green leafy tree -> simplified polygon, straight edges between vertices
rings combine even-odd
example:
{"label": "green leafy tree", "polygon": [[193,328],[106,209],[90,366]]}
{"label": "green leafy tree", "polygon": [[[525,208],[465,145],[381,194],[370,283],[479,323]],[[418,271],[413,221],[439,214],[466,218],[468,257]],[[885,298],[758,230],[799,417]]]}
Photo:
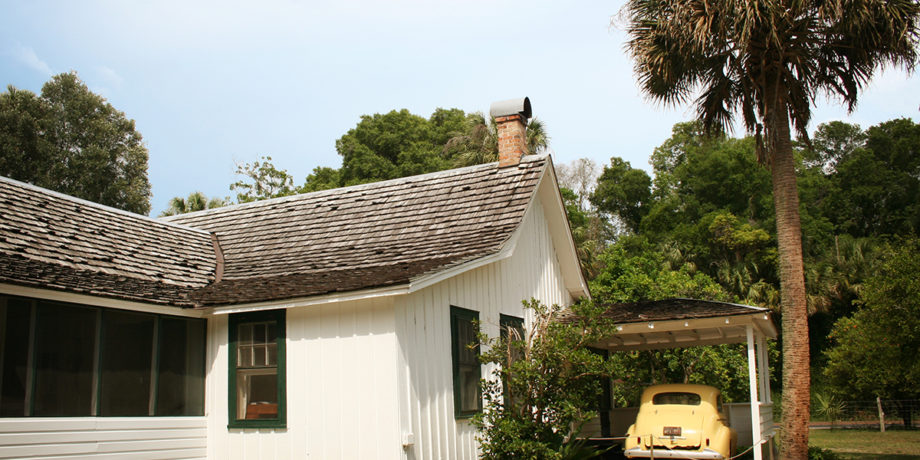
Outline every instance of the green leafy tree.
{"label": "green leafy tree", "polygon": [[[887,250],[883,262],[872,277],[868,279],[860,293],[860,307],[852,316],[838,320],[830,336],[833,346],[825,352],[828,361],[824,373],[836,394],[846,399],[873,399],[877,396],[886,399],[920,399],[920,359],[916,356],[920,346],[920,281],[916,278],[920,270],[920,239],[901,240]],[[911,410],[905,407],[900,411],[906,427],[911,425]]]}
{"label": "green leafy tree", "polygon": [[316,167],[311,174],[307,176],[304,185],[298,188],[298,193],[305,193],[322,190],[337,188],[341,186],[341,177],[340,170],[328,167]]}
{"label": "green leafy tree", "polygon": [[54,165],[57,157],[46,134],[50,120],[48,114],[50,110],[48,103],[30,91],[19,90],[12,86],[8,86],[7,92],[0,95],[0,175],[41,185],[51,183],[54,176]]}
{"label": "green leafy tree", "polygon": [[588,279],[593,279],[601,268],[598,257],[613,239],[614,235],[614,230],[609,221],[590,209],[584,209],[579,206],[580,196],[568,188],[560,188],[566,213],[581,266]]}
{"label": "green leafy tree", "polygon": [[91,201],[146,215],[150,209],[150,185],[147,178],[148,152],[134,123],[100,96],[90,91],[74,72],[56,75],[43,85],[41,95],[37,96],[30,92],[9,87],[7,92],[0,95],[0,174]]}
{"label": "green leafy tree", "polygon": [[390,179],[403,176],[448,169],[450,163],[441,156],[442,146],[453,127],[463,124],[464,114],[460,111],[440,109],[433,114],[434,123],[403,108],[384,114],[364,115],[356,127],[350,130],[336,142],[336,149],[342,157],[341,179],[344,185],[348,185]]}
{"label": "green leafy tree", "polygon": [[920,157],[916,154],[920,149],[920,126],[909,119],[895,119],[869,128],[863,135],[852,133],[858,139],[865,139],[864,144],[853,142],[835,155],[834,173],[829,176],[831,191],[823,210],[840,233],[846,233],[859,237],[878,235],[906,235],[920,230],[920,173]]}
{"label": "green leafy tree", "polygon": [[629,42],[627,46],[634,59],[640,85],[647,94],[666,103],[680,103],[698,95],[694,105],[706,131],[719,130],[730,125],[735,114],[740,114],[746,128],[758,135],[758,156],[771,168],[777,224],[781,284],[784,360],[782,457],[792,459],[806,459],[808,450],[809,364],[806,302],[799,207],[791,134],[793,128],[804,136],[811,114],[811,102],[821,93],[837,94],[853,109],[860,90],[881,66],[891,63],[912,68],[917,59],[919,5],[915,0],[753,1],[719,0],[630,0],[627,4]]}
{"label": "green leafy tree", "polygon": [[237,202],[243,203],[266,199],[286,196],[296,194],[297,190],[293,185],[293,177],[288,174],[286,170],[276,168],[272,163],[271,156],[263,156],[260,161],[250,163],[238,164],[236,174],[245,178],[231,185],[230,189],[237,192]]}
{"label": "green leafy tree", "polygon": [[632,168],[629,162],[625,161],[618,157],[612,157],[609,166],[605,166],[597,181],[597,185],[589,200],[599,210],[615,216],[627,232],[636,232],[643,217],[648,211],[648,207],[651,200],[651,179],[645,171]]}
{"label": "green leafy tree", "polygon": [[837,162],[850,156],[858,149],[865,146],[865,133],[860,129],[859,125],[846,123],[841,121],[833,121],[819,125],[812,137],[812,148],[806,151],[805,162],[805,167],[819,167],[824,173],[829,174],[835,171]]}
{"label": "green leafy tree", "polygon": [[[484,363],[493,365],[494,373],[482,382],[485,407],[483,412],[474,417],[473,423],[479,430],[478,438],[484,459],[524,458],[529,459],[562,459],[579,450],[573,446],[581,426],[596,415],[594,410],[601,392],[599,378],[610,378],[609,364],[599,355],[587,348],[610,333],[611,325],[601,317],[602,309],[590,303],[582,303],[572,307],[572,315],[564,316],[565,309],[558,306],[547,307],[532,299],[524,305],[532,310],[534,320],[529,332],[523,337],[517,336],[513,327],[500,337],[480,336],[483,351],[480,356]],[[582,446],[583,458],[589,458],[599,452],[585,452]]]}
{"label": "green leafy tree", "polygon": [[206,195],[199,191],[190,194],[187,198],[175,197],[170,200],[168,208],[161,213],[160,217],[177,215],[225,206],[229,204],[229,199],[216,197],[208,199]]}
{"label": "green leafy tree", "polygon": [[675,267],[669,263],[666,251],[640,237],[634,237],[630,239],[622,239],[615,245],[608,248],[600,257],[603,268],[600,272],[589,284],[594,300],[599,303],[608,303],[631,302],[647,300],[659,300],[678,297],[694,298],[708,300],[731,300],[730,296],[715,280],[698,270],[693,264],[685,263]]}
{"label": "green leafy tree", "polygon": [[[497,161],[497,139],[494,124],[487,123],[481,113],[466,113],[459,109],[438,108],[428,119],[405,110],[394,110],[384,114],[363,115],[359,123],[336,141],[336,150],[342,158],[342,168],[317,167],[306,179],[304,184],[295,190],[300,193],[423,174],[458,167]],[[531,152],[540,153],[548,149],[549,137],[541,121],[534,119],[528,124],[527,141]]]}
{"label": "green leafy tree", "polygon": [[[589,284],[595,301],[599,304],[656,300],[680,297],[724,301],[733,300],[732,296],[715,280],[697,269],[666,246],[654,245],[636,236],[620,240],[599,258],[604,268]],[[616,405],[621,407],[637,404],[642,390],[649,385],[661,383],[695,383],[711,385],[720,388],[728,401],[743,401],[749,398],[746,349],[742,344],[611,353],[610,361],[620,382],[612,391]],[[772,353],[774,358],[778,356],[775,349]]]}

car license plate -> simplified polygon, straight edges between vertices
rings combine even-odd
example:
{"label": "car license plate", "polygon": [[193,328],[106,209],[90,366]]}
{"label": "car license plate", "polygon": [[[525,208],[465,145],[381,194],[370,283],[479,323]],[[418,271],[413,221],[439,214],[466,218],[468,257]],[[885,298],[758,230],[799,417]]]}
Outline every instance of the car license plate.
{"label": "car license plate", "polygon": [[663,428],[663,435],[666,436],[680,436],[681,434],[681,427],[673,427],[667,426]]}

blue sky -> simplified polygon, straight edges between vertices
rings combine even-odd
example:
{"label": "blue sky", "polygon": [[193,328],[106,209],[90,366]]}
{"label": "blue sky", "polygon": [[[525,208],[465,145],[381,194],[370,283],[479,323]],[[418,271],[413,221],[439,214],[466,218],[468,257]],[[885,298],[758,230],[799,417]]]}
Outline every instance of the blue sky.
{"label": "blue sky", "polygon": [[[236,180],[235,164],[270,155],[275,165],[288,170],[299,184],[315,166],[340,167],[334,141],[357,123],[361,115],[404,108],[427,117],[438,107],[488,112],[490,102],[529,95],[535,114],[546,123],[556,164],[587,157],[602,165],[617,155],[648,171],[648,155],[669,136],[672,125],[693,116],[687,107],[668,108],[649,102],[638,91],[628,56],[623,52],[624,33],[609,24],[624,2],[492,1],[247,1],[3,1],[0,19],[0,83],[38,92],[52,74],[73,70],[95,91],[133,119],[150,152],[149,177],[153,187],[152,216],[163,210],[170,198],[199,190],[210,196],[232,196],[228,185]],[[855,113],[849,116],[840,104],[819,99],[812,125],[840,118],[866,127],[896,117],[920,118],[920,76],[886,70],[868,86]]]}

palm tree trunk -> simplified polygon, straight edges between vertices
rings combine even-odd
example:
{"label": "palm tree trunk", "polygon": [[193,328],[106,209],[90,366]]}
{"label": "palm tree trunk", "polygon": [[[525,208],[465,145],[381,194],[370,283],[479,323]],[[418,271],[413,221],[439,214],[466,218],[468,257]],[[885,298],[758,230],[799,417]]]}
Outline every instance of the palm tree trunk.
{"label": "palm tree trunk", "polygon": [[772,157],[772,182],[775,206],[780,269],[782,334],[783,340],[783,361],[781,458],[791,460],[807,460],[810,392],[809,342],[799,204],[788,115],[783,104],[777,104],[782,108],[774,112],[776,140]]}

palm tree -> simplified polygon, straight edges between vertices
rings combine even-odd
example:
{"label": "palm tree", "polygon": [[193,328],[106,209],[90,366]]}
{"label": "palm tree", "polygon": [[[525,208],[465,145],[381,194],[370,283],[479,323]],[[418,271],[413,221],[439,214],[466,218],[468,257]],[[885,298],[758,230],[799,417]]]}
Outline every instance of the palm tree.
{"label": "palm tree", "polygon": [[640,87],[653,99],[666,104],[682,104],[692,99],[699,119],[709,133],[724,131],[739,113],[746,129],[757,137],[759,161],[771,168],[777,224],[781,289],[783,344],[783,432],[780,457],[788,459],[807,458],[810,377],[807,315],[798,198],[791,139],[793,129],[805,138],[813,101],[820,93],[838,96],[853,110],[859,92],[882,66],[890,64],[912,70],[917,61],[919,7],[917,0],[629,0],[623,9],[629,36],[627,48],[633,58]]}
{"label": "palm tree", "polygon": [[201,192],[197,191],[190,194],[187,198],[177,197],[172,198],[169,203],[169,207],[160,214],[160,217],[176,215],[209,209],[225,206],[229,204],[229,200],[224,198],[213,198],[209,199]]}

